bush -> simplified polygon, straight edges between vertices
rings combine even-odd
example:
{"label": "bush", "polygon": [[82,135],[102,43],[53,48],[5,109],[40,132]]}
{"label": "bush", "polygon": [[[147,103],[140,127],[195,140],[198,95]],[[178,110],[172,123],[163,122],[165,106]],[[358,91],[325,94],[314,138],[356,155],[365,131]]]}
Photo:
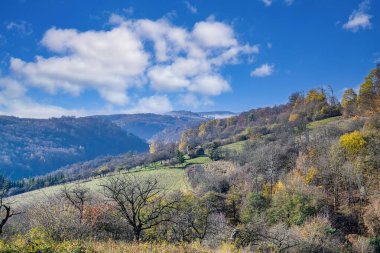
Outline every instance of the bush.
{"label": "bush", "polygon": [[297,236],[299,243],[297,247],[300,252],[337,252],[343,252],[344,248],[339,231],[334,228],[326,217],[316,217],[310,219],[305,222],[303,226],[295,228],[295,233]]}
{"label": "bush", "polygon": [[371,204],[367,206],[363,217],[365,226],[367,227],[369,233],[374,236],[379,237],[380,237],[380,199],[374,199]]}
{"label": "bush", "polygon": [[34,228],[26,235],[20,235],[15,238],[9,243],[0,242],[0,252],[5,253],[22,253],[26,252],[31,253],[88,253],[94,252],[88,249],[86,250],[81,241],[77,240],[74,241],[56,242],[42,229]]}
{"label": "bush", "polygon": [[293,173],[288,181],[283,185],[282,189],[276,191],[273,196],[270,209],[268,209],[267,216],[268,221],[273,224],[280,222],[286,223],[288,225],[301,225],[309,217],[317,214],[322,207],[325,201],[324,197],[319,188],[313,186],[305,185],[303,178],[296,173]]}

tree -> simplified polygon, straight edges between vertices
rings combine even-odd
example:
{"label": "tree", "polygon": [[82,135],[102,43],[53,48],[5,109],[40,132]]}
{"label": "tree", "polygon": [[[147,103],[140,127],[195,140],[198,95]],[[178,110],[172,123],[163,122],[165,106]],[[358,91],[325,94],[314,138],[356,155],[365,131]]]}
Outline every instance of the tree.
{"label": "tree", "polygon": [[152,155],[156,153],[157,151],[157,143],[154,141],[150,143],[149,148],[149,153]]}
{"label": "tree", "polygon": [[364,148],[366,145],[366,141],[363,136],[359,131],[353,131],[355,132],[348,133],[341,136],[339,142],[340,147],[343,148],[346,154],[347,158],[351,159],[358,155]]}
{"label": "tree", "polygon": [[364,214],[364,223],[367,228],[369,232],[372,236],[380,237],[380,200],[378,199],[374,199],[367,207]]}
{"label": "tree", "polygon": [[222,209],[224,209],[224,197],[214,192],[210,192],[201,198],[199,198],[193,195],[184,195],[177,209],[173,210],[172,214],[173,220],[173,226],[171,226],[173,237],[175,237],[177,241],[183,241],[190,242],[195,239],[201,241],[203,241],[206,237],[220,233],[221,226],[225,224],[224,217],[221,213]]}
{"label": "tree", "polygon": [[3,229],[5,225],[12,216],[19,214],[20,213],[16,213],[11,207],[9,203],[4,202],[5,197],[6,195],[6,191],[4,187],[2,191],[0,194],[0,212],[2,216],[1,218],[0,225],[0,234],[4,233],[3,232]]}
{"label": "tree", "polygon": [[139,241],[143,231],[157,226],[165,222],[170,221],[169,212],[171,209],[175,208],[176,200],[167,200],[165,197],[165,189],[159,186],[157,179],[153,178],[138,178],[134,176],[125,175],[118,177],[109,177],[102,185],[104,192],[104,196],[115,202],[117,206],[118,211],[129,224],[133,228],[134,238],[135,241]]}
{"label": "tree", "polygon": [[377,65],[377,67],[371,71],[367,77],[366,77],[364,82],[360,87],[358,99],[358,105],[359,109],[363,114],[367,115],[375,113],[380,111],[380,65]]}
{"label": "tree", "polygon": [[181,164],[185,162],[185,159],[183,153],[181,151],[177,150],[176,153],[176,159],[177,163],[180,163]]}
{"label": "tree", "polygon": [[303,94],[300,92],[295,92],[291,94],[288,99],[288,103],[290,106],[294,106],[297,102],[298,103],[303,100]]}
{"label": "tree", "polygon": [[354,116],[356,114],[357,108],[357,95],[353,89],[351,87],[350,89],[346,89],[344,92],[342,99],[343,115],[346,117]]}
{"label": "tree", "polygon": [[64,197],[65,198],[71,203],[74,208],[78,210],[79,214],[79,219],[80,223],[82,223],[85,204],[90,201],[91,198],[89,189],[80,185],[76,185],[75,187],[71,188],[70,188],[65,185],[62,190],[61,192]]}
{"label": "tree", "polygon": [[210,159],[212,159],[214,161],[220,160],[221,158],[221,153],[217,143],[213,142],[210,147],[208,152],[209,154]]}

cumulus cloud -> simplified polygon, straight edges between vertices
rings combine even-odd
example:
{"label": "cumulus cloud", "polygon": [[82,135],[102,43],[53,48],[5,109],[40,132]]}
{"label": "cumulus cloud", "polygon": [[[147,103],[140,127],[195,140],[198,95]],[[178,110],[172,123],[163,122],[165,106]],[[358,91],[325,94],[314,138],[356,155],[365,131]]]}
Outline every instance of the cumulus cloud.
{"label": "cumulus cloud", "polygon": [[234,33],[231,27],[223,23],[210,20],[208,21],[204,21],[196,23],[192,33],[195,38],[201,46],[208,47],[219,47],[224,48],[234,46],[236,46],[238,43],[234,35]]}
{"label": "cumulus cloud", "polygon": [[[123,17],[114,14],[110,16],[109,23],[113,25],[110,30],[90,31],[79,31],[75,29],[60,29],[54,27],[46,31],[40,43],[54,54],[50,57],[37,56],[33,62],[27,62],[18,58],[11,58],[10,66],[14,74],[18,75],[26,84],[43,89],[53,95],[59,92],[64,92],[77,96],[82,92],[89,89],[96,90],[105,101],[113,105],[124,106],[129,103],[128,91],[134,87],[148,84],[153,91],[163,93],[169,92],[190,93],[208,96],[216,96],[231,89],[229,82],[220,74],[220,68],[228,64],[237,64],[241,62],[243,54],[248,56],[259,53],[259,46],[239,43],[232,26],[216,21],[212,18],[195,23],[191,30],[171,24],[167,19],[151,20],[147,19],[127,20]],[[170,103],[164,103],[161,107],[166,109],[171,108],[170,102],[167,97],[152,97],[141,99],[141,103],[145,102],[152,104],[161,99]],[[143,107],[140,102],[134,107],[140,111],[155,110],[154,106]]]}
{"label": "cumulus cloud", "polygon": [[127,103],[128,99],[126,93],[127,88],[139,84],[138,80],[144,72],[148,64],[149,55],[144,51],[141,41],[137,38],[135,34],[125,27],[118,27],[108,31],[95,31],[79,32],[73,29],[59,29],[53,28],[48,30],[45,34],[42,40],[42,44],[50,50],[58,55],[50,58],[36,57],[35,61],[29,63],[17,58],[11,58],[11,69],[15,72],[25,77],[29,83],[37,87],[40,87],[53,94],[59,90],[63,90],[74,95],[79,95],[82,90],[88,88],[93,88],[99,91],[99,94],[107,101],[114,104],[123,105]]}
{"label": "cumulus cloud", "polygon": [[274,65],[264,64],[262,65],[251,72],[251,76],[258,77],[262,77],[269,76],[273,73],[274,69]]}
{"label": "cumulus cloud", "polygon": [[367,13],[369,11],[370,5],[370,0],[365,0],[360,4],[358,9],[353,11],[353,13],[349,16],[349,20],[344,24],[343,23],[343,28],[347,30],[352,30],[350,31],[356,32],[360,29],[368,29],[372,27],[371,18],[373,17]]}
{"label": "cumulus cloud", "polygon": [[161,113],[165,113],[173,110],[172,104],[166,95],[152,95],[154,96],[146,97],[142,98],[138,100],[137,104],[132,108],[127,110],[126,112],[129,113],[156,113],[160,114]]}

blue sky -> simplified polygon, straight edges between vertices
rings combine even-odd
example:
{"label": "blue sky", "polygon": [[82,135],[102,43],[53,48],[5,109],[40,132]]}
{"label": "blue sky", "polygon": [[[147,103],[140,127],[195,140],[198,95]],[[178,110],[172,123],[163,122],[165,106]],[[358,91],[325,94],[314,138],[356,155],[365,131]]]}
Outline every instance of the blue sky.
{"label": "blue sky", "polygon": [[258,107],[285,103],[290,93],[331,85],[339,98],[346,87],[358,87],[367,73],[380,61],[380,1],[358,0],[262,0],[240,1],[214,0],[165,1],[61,0],[3,0],[0,4],[0,114],[42,118],[65,115],[79,116],[97,114],[149,112],[161,113],[172,110],[190,110],[195,111],[228,110],[238,112]]}

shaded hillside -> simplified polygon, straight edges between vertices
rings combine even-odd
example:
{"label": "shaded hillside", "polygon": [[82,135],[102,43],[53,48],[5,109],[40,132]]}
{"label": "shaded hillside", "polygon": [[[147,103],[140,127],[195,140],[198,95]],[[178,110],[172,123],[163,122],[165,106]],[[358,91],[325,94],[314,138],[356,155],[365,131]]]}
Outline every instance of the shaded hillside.
{"label": "shaded hillside", "polygon": [[90,118],[96,118],[105,119],[110,121],[118,126],[124,130],[146,140],[158,138],[164,141],[174,141],[178,140],[183,130],[184,130],[190,127],[197,126],[199,123],[204,121],[206,119],[199,115],[195,114],[191,117],[187,115],[161,115],[149,113],[144,114],[128,114],[108,115],[94,116]]}
{"label": "shaded hillside", "polygon": [[44,174],[65,165],[80,161],[92,159],[98,156],[109,155],[114,155],[130,151],[143,151],[147,150],[147,145],[144,141],[137,137],[124,131],[112,123],[103,120],[92,118],[76,118],[70,117],[54,118],[46,120],[38,119],[23,119],[14,117],[0,116],[0,167],[4,174],[13,178],[27,177]]}

